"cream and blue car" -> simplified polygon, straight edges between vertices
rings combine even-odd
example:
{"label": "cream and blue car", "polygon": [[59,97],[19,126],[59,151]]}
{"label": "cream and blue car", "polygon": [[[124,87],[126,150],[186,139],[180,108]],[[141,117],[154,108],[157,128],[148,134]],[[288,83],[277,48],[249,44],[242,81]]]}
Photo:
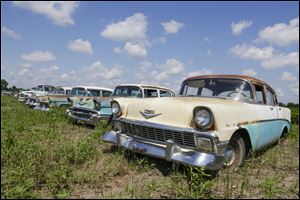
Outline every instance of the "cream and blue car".
{"label": "cream and blue car", "polygon": [[70,96],[71,91],[72,87],[67,87],[59,86],[55,88],[53,92],[43,96],[38,96],[36,102],[36,106],[32,109],[44,111],[48,111],[51,107],[55,107],[68,106],[70,105],[70,101],[69,103],[68,99]]}
{"label": "cream and blue car", "polygon": [[104,134],[103,140],[139,153],[193,166],[202,167],[216,171],[224,166],[242,166],[247,155],[251,151],[256,152],[274,143],[290,131],[291,127],[291,113],[289,109],[279,106],[275,92],[270,85],[258,79],[246,76],[236,75],[208,75],[192,77],[183,81],[178,97],[167,98],[146,98],[142,99],[130,98],[114,98],[111,104],[114,116],[113,123],[113,129]]}
{"label": "cream and blue car", "polygon": [[[175,96],[174,92],[164,87],[152,85],[142,84],[123,84],[115,87],[114,92],[106,93],[98,98],[86,97],[88,98],[77,98],[73,100],[73,108],[70,107],[69,116],[76,120],[90,125],[94,125],[102,119],[104,120],[108,120],[112,114],[111,100],[115,98],[153,98],[168,97]],[[74,111],[72,114],[70,111]]]}
{"label": "cream and blue car", "polygon": [[94,86],[76,86],[78,87],[73,87],[70,96],[69,101],[71,105],[67,110],[66,112],[69,117],[74,121],[77,122],[81,122],[92,125],[96,124],[99,120],[101,116],[100,107],[101,109],[101,101],[111,96],[113,92],[113,90],[109,88],[98,87]]}

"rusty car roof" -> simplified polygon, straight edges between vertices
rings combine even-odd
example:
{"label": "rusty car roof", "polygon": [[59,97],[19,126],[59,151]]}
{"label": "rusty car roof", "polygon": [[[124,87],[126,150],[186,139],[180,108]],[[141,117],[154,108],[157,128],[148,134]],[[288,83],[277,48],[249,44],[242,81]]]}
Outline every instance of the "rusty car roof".
{"label": "rusty car roof", "polygon": [[270,85],[263,81],[256,78],[244,75],[225,74],[218,74],[214,75],[206,75],[196,76],[190,77],[184,80],[191,80],[205,78],[231,78],[240,79],[244,79],[252,83],[256,83],[262,85],[266,85],[272,89],[273,89]]}

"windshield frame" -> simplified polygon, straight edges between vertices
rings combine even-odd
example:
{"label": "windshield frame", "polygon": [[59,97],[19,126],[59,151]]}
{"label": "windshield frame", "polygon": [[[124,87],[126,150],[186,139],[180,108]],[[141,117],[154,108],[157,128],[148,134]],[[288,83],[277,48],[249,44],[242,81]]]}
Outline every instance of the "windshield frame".
{"label": "windshield frame", "polygon": [[[254,103],[256,102],[256,98],[255,98],[253,85],[249,80],[241,78],[233,78],[221,77],[213,78],[209,77],[211,78],[203,78],[191,79],[187,79],[183,81],[180,87],[179,94],[178,96],[183,97],[192,97],[209,98],[216,98],[227,99],[237,101],[248,103]],[[184,85],[186,85],[186,82],[191,81],[199,80],[203,80],[206,79],[221,79],[236,80],[240,80],[245,82],[249,84],[250,88],[251,96],[253,98],[249,100],[251,101],[245,101],[238,99],[237,100],[230,98],[225,97],[211,96],[189,96],[183,95]]]}

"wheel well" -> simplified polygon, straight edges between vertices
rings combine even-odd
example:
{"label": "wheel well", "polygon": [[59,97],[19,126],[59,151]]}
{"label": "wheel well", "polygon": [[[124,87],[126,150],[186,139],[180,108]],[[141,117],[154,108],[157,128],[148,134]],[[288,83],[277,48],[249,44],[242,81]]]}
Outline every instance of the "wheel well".
{"label": "wheel well", "polygon": [[281,136],[281,138],[285,136],[288,132],[288,130],[287,126],[284,126]]}
{"label": "wheel well", "polygon": [[248,155],[248,154],[252,148],[252,146],[250,138],[247,130],[245,129],[237,129],[239,130],[235,131],[231,138],[232,138],[238,135],[242,137],[245,143],[246,147],[246,155]]}

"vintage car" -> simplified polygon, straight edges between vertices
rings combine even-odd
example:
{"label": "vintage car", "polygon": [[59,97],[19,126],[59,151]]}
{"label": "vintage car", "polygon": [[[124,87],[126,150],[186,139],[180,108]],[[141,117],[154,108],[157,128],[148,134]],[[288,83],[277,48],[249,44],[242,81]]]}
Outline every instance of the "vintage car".
{"label": "vintage car", "polygon": [[29,97],[32,93],[33,90],[38,90],[36,89],[38,88],[34,87],[32,88],[31,89],[31,90],[20,91],[17,96],[18,100],[22,102],[27,102],[27,101]]}
{"label": "vintage car", "polygon": [[53,92],[55,89],[55,87],[50,85],[38,85],[37,87],[32,90],[27,91],[29,94],[25,96],[26,103],[24,103],[30,107],[34,107],[37,106],[37,101],[39,96],[44,96],[48,94]]}
{"label": "vintage car", "polygon": [[100,101],[110,96],[113,92],[113,90],[108,88],[99,87],[93,86],[78,86],[73,88],[72,87],[71,96],[69,99],[71,106],[66,111],[67,114],[73,121],[78,122],[83,122],[89,124],[93,124],[93,121],[97,120],[97,114],[100,109]]}
{"label": "vintage car", "polygon": [[[112,113],[110,103],[112,99],[117,97],[134,98],[151,98],[160,97],[175,96],[174,92],[166,88],[159,86],[150,85],[142,84],[123,84],[116,87],[112,96],[107,93],[104,95],[102,99],[98,98],[94,99],[88,98],[77,99],[73,101],[73,106],[77,108],[72,109],[77,111],[69,114],[70,116],[75,119],[79,120],[87,124],[94,125],[102,119],[106,120],[110,117]],[[99,104],[99,106],[96,105]]]}
{"label": "vintage car", "polygon": [[69,100],[68,102],[68,97],[70,97],[71,89],[73,88],[69,87],[67,87],[57,86],[53,92],[48,94],[49,95],[41,96],[37,97],[37,102],[36,100],[37,105],[32,109],[38,110],[47,111],[52,107],[57,106],[55,107],[65,106],[69,106],[70,104]]}
{"label": "vintage car", "polygon": [[242,166],[249,151],[256,152],[277,141],[291,130],[291,110],[279,106],[275,92],[269,84],[255,78],[239,75],[208,75],[192,77],[182,81],[179,97],[154,99],[149,98],[137,100],[133,98],[115,98],[111,104],[114,115],[113,124],[113,130],[107,132],[103,135],[103,140],[136,152],[160,158],[193,166],[204,167],[211,170],[217,170],[225,166],[235,167]]}

